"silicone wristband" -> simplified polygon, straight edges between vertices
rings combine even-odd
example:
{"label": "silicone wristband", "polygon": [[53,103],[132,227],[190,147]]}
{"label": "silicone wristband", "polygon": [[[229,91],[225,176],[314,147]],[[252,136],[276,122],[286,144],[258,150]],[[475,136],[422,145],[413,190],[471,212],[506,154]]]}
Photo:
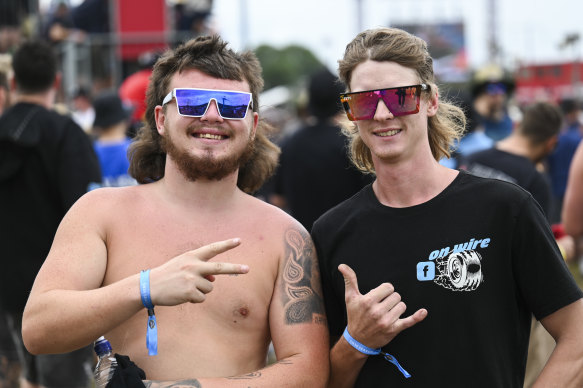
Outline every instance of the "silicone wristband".
{"label": "silicone wristband", "polygon": [[347,326],[344,331],[343,335],[347,342],[354,348],[360,352],[367,355],[381,355],[389,362],[396,366],[399,371],[407,378],[410,378],[411,376],[399,363],[396,358],[388,353],[383,352],[381,348],[375,349],[366,346],[358,341],[352,337],[348,331]]}
{"label": "silicone wristband", "polygon": [[376,349],[371,348],[359,342],[350,335],[348,331],[348,330],[347,326],[344,331],[343,335],[347,342],[354,348],[360,352],[367,355],[377,355],[381,353],[381,349],[380,348]]}
{"label": "silicone wristband", "polygon": [[145,308],[153,310],[154,306],[151,301],[150,290],[150,269],[141,271],[140,276],[140,289],[141,299],[143,304]]}
{"label": "silicone wristband", "polygon": [[151,300],[150,291],[150,269],[141,271],[140,276],[140,291],[142,303],[148,312],[146,343],[149,356],[157,355],[157,324],[154,310],[154,306]]}

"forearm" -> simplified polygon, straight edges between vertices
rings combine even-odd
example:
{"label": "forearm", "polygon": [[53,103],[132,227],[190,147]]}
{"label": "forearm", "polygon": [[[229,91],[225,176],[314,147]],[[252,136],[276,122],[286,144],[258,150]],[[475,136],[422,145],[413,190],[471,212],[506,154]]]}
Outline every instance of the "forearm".
{"label": "forearm", "polygon": [[44,292],[33,293],[29,299],[23,315],[23,325],[22,330],[24,343],[29,351],[34,354],[53,353],[61,353],[71,351],[87,345],[99,337],[127,320],[143,308],[140,297],[139,284],[139,273],[105,287],[89,290],[52,290]]}
{"label": "forearm", "polygon": [[563,345],[559,342],[535,383],[532,387],[537,388],[553,386],[569,388],[583,387],[583,345],[576,347],[575,346]]}
{"label": "forearm", "polygon": [[166,388],[178,386],[182,387],[211,388],[246,388],[251,387],[255,388],[290,387],[308,387],[312,388],[325,387],[329,371],[327,362],[319,362],[313,358],[302,355],[296,355],[281,360],[260,370],[246,374],[236,376],[221,378],[194,378],[175,381],[155,381],[145,380],[144,383],[147,388]]}
{"label": "forearm", "polygon": [[359,352],[355,349],[342,337],[340,338],[331,350],[330,355],[330,376],[328,386],[330,388],[349,388],[353,387],[360,372],[366,361],[368,356]]}

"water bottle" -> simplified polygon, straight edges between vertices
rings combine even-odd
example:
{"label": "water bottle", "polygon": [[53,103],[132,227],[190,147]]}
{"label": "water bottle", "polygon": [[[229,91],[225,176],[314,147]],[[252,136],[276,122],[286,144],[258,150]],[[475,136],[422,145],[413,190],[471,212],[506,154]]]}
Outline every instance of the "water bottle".
{"label": "water bottle", "polygon": [[115,357],[112,352],[112,348],[109,342],[102,336],[94,343],[94,349],[98,357],[97,365],[96,365],[94,373],[95,381],[95,388],[105,388],[108,383],[111,379],[118,365]]}

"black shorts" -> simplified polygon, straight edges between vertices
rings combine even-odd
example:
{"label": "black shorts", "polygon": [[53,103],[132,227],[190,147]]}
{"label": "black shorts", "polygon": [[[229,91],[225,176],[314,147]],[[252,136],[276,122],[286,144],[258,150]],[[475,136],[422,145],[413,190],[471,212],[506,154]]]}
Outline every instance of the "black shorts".
{"label": "black shorts", "polygon": [[22,321],[22,314],[5,313],[8,326],[21,366],[23,377],[29,382],[49,388],[87,388],[92,386],[93,380],[93,370],[96,359],[93,349],[91,345],[69,353],[60,354],[38,355],[33,355],[28,352],[24,346],[21,333]]}

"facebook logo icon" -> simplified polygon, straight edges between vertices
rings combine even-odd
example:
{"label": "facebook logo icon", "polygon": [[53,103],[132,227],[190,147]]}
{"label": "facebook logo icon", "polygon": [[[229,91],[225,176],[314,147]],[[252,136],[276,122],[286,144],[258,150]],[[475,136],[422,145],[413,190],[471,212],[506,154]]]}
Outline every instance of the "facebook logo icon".
{"label": "facebook logo icon", "polygon": [[435,277],[435,263],[432,261],[429,261],[425,262],[419,262],[417,265],[417,279],[421,281],[430,281],[434,279]]}

